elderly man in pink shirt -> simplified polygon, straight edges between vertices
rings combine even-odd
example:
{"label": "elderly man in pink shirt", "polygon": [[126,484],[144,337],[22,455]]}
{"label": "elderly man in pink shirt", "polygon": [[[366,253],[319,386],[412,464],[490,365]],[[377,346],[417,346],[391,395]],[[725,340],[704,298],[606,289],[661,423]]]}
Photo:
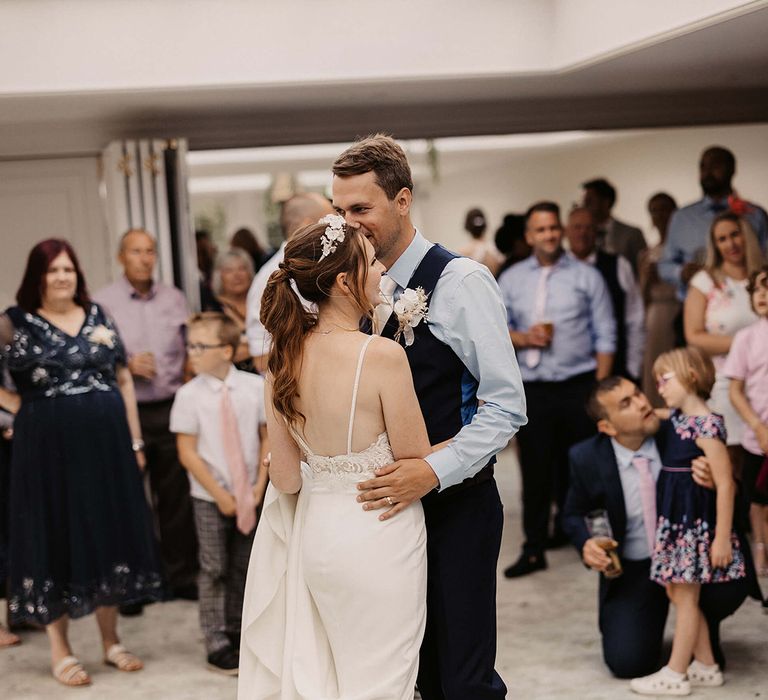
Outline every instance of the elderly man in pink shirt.
{"label": "elderly man in pink shirt", "polygon": [[[170,412],[175,394],[183,383],[186,352],[184,327],[190,312],[184,295],[177,289],[154,280],[154,271],[157,258],[155,240],[146,230],[134,229],[123,234],[118,255],[125,274],[114,283],[95,294],[95,299],[106,308],[118,326],[128,353],[128,365],[134,380],[144,444],[134,444],[134,450],[145,450],[152,497],[160,534],[162,556],[170,586],[177,597],[196,600],[197,548],[187,474],[178,460],[174,436],[169,430]],[[137,614],[138,610],[122,612]]]}

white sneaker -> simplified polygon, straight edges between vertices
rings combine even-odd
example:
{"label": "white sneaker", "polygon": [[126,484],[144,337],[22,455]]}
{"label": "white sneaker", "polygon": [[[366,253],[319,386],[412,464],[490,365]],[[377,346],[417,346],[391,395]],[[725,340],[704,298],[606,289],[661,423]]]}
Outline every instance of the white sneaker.
{"label": "white sneaker", "polygon": [[672,696],[686,696],[691,694],[691,685],[688,679],[684,676],[680,679],[670,677],[667,668],[665,667],[656,673],[643,677],[630,680],[630,689],[634,692],[643,695],[648,695],[661,696],[665,695]]}
{"label": "white sneaker", "polygon": [[718,665],[706,666],[694,660],[689,667],[687,671],[687,676],[692,687],[717,687],[724,685],[724,677],[722,672]]}

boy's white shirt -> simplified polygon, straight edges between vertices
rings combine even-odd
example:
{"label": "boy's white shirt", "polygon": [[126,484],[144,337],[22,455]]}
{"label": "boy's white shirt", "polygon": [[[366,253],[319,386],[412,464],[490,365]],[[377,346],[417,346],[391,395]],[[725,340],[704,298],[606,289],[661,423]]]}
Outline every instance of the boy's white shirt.
{"label": "boy's white shirt", "polygon": [[[180,388],[176,394],[171,412],[170,423],[170,432],[197,435],[197,451],[218,483],[231,493],[233,489],[221,434],[220,400],[222,384],[226,383],[237,419],[246,466],[251,484],[255,484],[258,475],[260,446],[259,427],[266,424],[264,401],[264,380],[258,375],[240,371],[232,366],[224,381],[207,374],[200,374]],[[214,503],[214,497],[189,473],[191,497]]]}

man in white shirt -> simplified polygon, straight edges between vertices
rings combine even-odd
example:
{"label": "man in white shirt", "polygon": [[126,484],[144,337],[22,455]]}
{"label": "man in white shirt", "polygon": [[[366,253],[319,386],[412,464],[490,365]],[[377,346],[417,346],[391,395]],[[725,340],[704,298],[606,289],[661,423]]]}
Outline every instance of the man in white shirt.
{"label": "man in white shirt", "polygon": [[295,232],[307,225],[315,223],[324,216],[335,213],[331,203],[320,193],[300,193],[287,200],[283,205],[281,213],[281,228],[285,240],[279,249],[261,268],[253,280],[247,296],[246,315],[246,333],[250,350],[256,368],[261,374],[265,373],[268,356],[271,346],[271,337],[260,321],[261,300],[269,278],[284,259],[285,245]]}
{"label": "man in white shirt", "polygon": [[597,237],[593,214],[584,207],[577,207],[570,212],[565,232],[570,247],[570,251],[576,258],[597,268],[607,285],[613,306],[617,332],[617,345],[614,359],[613,374],[625,376],[637,381],[641,374],[645,336],[644,309],[642,295],[631,266],[627,259],[620,255],[611,254],[597,248]]}

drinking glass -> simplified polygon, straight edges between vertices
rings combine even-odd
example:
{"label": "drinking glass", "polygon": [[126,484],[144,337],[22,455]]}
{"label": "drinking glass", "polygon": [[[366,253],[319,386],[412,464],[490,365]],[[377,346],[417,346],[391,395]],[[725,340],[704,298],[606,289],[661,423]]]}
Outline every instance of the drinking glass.
{"label": "drinking glass", "polygon": [[595,539],[596,543],[610,556],[611,563],[607,569],[603,572],[606,577],[610,579],[620,576],[623,572],[622,566],[617,551],[617,544],[613,537],[613,534],[606,510],[598,510],[589,513],[585,519],[587,527],[591,537]]}

